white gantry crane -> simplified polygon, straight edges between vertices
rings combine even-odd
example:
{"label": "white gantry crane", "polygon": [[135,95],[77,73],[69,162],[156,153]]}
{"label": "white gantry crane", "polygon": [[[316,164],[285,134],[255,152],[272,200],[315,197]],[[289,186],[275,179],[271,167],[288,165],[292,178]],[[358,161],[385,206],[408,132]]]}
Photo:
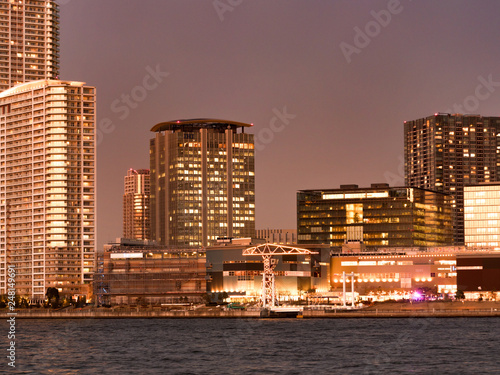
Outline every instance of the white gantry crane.
{"label": "white gantry crane", "polygon": [[262,277],[262,286],[261,303],[263,308],[272,308],[279,305],[276,294],[275,277],[274,269],[278,263],[278,259],[272,257],[275,255],[302,255],[319,254],[315,252],[305,249],[268,243],[252,247],[243,250],[243,256],[260,256],[263,258],[264,266],[264,271]]}

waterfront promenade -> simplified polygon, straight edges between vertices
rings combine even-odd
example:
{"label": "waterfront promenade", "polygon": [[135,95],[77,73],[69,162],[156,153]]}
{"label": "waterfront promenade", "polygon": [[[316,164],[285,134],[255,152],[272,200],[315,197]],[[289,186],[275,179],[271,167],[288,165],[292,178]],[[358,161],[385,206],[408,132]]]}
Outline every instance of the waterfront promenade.
{"label": "waterfront promenade", "polygon": [[[305,306],[301,317],[306,318],[416,318],[433,317],[437,318],[446,317],[500,317],[500,302],[484,301],[486,302],[430,302],[408,303],[378,303],[361,309],[351,310],[346,310],[329,306]],[[67,308],[59,310],[43,309],[18,309],[16,318],[21,319],[90,319],[143,318],[260,318],[260,310],[255,307],[243,310],[233,310],[225,308],[215,307],[210,308],[205,307],[170,310],[163,308],[117,308],[91,308],[87,307],[82,309],[76,308]]]}

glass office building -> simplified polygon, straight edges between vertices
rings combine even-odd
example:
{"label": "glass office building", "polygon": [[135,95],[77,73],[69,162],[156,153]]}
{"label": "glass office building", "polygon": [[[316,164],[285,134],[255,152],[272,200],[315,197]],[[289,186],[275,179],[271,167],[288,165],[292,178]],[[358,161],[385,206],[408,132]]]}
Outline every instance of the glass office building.
{"label": "glass office building", "polygon": [[151,199],[151,238],[161,244],[172,247],[203,247],[213,244],[220,237],[252,237],[255,233],[255,198],[254,141],[253,134],[245,134],[245,129],[253,125],[243,123],[212,119],[174,120],[159,124],[150,129],[157,134],[150,142]]}
{"label": "glass office building", "polygon": [[481,249],[500,250],[500,183],[483,184],[474,186],[464,186],[465,244],[469,249]]}
{"label": "glass office building", "polygon": [[361,242],[369,248],[388,247],[421,247],[450,245],[452,240],[451,198],[445,194],[417,188],[397,187],[390,187],[386,184],[372,184],[371,188],[360,188],[356,185],[342,185],[340,189],[320,190],[302,190],[297,193],[297,223],[299,244],[307,244],[320,243],[341,246],[348,242]]}

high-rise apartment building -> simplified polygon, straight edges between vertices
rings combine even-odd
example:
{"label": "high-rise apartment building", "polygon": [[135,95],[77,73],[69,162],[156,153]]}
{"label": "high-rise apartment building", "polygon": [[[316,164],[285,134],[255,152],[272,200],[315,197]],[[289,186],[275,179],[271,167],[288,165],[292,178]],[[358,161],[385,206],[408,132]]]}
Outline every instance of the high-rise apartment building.
{"label": "high-rise apartment building", "polygon": [[454,225],[455,229],[454,238],[454,243],[460,245],[464,243],[464,185],[472,185],[484,182],[498,181],[500,177],[500,117],[484,117],[479,115],[445,114],[440,113],[424,118],[404,122],[404,128],[405,138],[404,142],[405,152],[405,186],[418,187],[443,192],[453,196]]}
{"label": "high-rise apartment building", "polygon": [[214,119],[194,119],[166,122],[158,124],[151,129],[157,135],[150,142],[151,199],[151,223],[152,239],[163,245],[178,247],[199,247],[214,244],[219,237],[252,237],[255,233],[255,200],[254,141],[253,135],[245,133],[250,124]]}
{"label": "high-rise apartment building", "polygon": [[0,92],[24,82],[48,79],[57,79],[59,72],[59,9],[55,0],[0,0]]}
{"label": "high-rise apartment building", "polygon": [[464,209],[465,245],[470,249],[477,249],[500,250],[500,182],[495,183],[486,183],[478,185],[464,187]]}
{"label": "high-rise apartment building", "polygon": [[341,185],[340,189],[316,190],[302,190],[297,193],[297,224],[299,244],[329,244],[340,248],[343,244],[361,242],[368,248],[395,247],[427,247],[448,245],[452,239],[452,219],[450,197],[445,194],[417,188],[391,187],[386,184],[373,184],[368,188],[360,188],[356,185]]}
{"label": "high-rise apartment building", "polygon": [[140,169],[138,170],[130,169],[124,179],[123,212],[123,238],[132,239],[146,240],[150,238],[150,171],[147,169]]}
{"label": "high-rise apartment building", "polygon": [[23,84],[0,93],[0,294],[7,294],[6,273],[7,264],[16,268],[16,294],[35,300],[44,300],[47,288],[56,287],[62,295],[84,295],[91,280],[94,267],[95,245],[95,89],[80,82],[43,80]]}

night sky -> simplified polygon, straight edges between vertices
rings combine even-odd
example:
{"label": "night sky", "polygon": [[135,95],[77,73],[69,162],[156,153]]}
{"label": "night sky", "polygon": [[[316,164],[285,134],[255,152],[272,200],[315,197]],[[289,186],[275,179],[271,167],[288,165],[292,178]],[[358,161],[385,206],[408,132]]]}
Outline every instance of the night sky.
{"label": "night sky", "polygon": [[149,150],[150,128],[159,122],[177,119],[207,117],[253,123],[256,136],[256,228],[296,228],[296,191],[302,189],[338,188],[340,184],[357,184],[362,187],[377,182],[389,182],[391,186],[404,184],[403,159],[403,122],[441,112],[475,113],[487,116],[500,116],[500,2],[400,0],[366,1],[219,0],[215,1],[125,0],[60,0],[61,20],[61,79],[81,81],[97,87],[98,99],[98,183],[98,251],[102,244],[122,235],[122,208],[123,178],[129,168],[149,168]]}

